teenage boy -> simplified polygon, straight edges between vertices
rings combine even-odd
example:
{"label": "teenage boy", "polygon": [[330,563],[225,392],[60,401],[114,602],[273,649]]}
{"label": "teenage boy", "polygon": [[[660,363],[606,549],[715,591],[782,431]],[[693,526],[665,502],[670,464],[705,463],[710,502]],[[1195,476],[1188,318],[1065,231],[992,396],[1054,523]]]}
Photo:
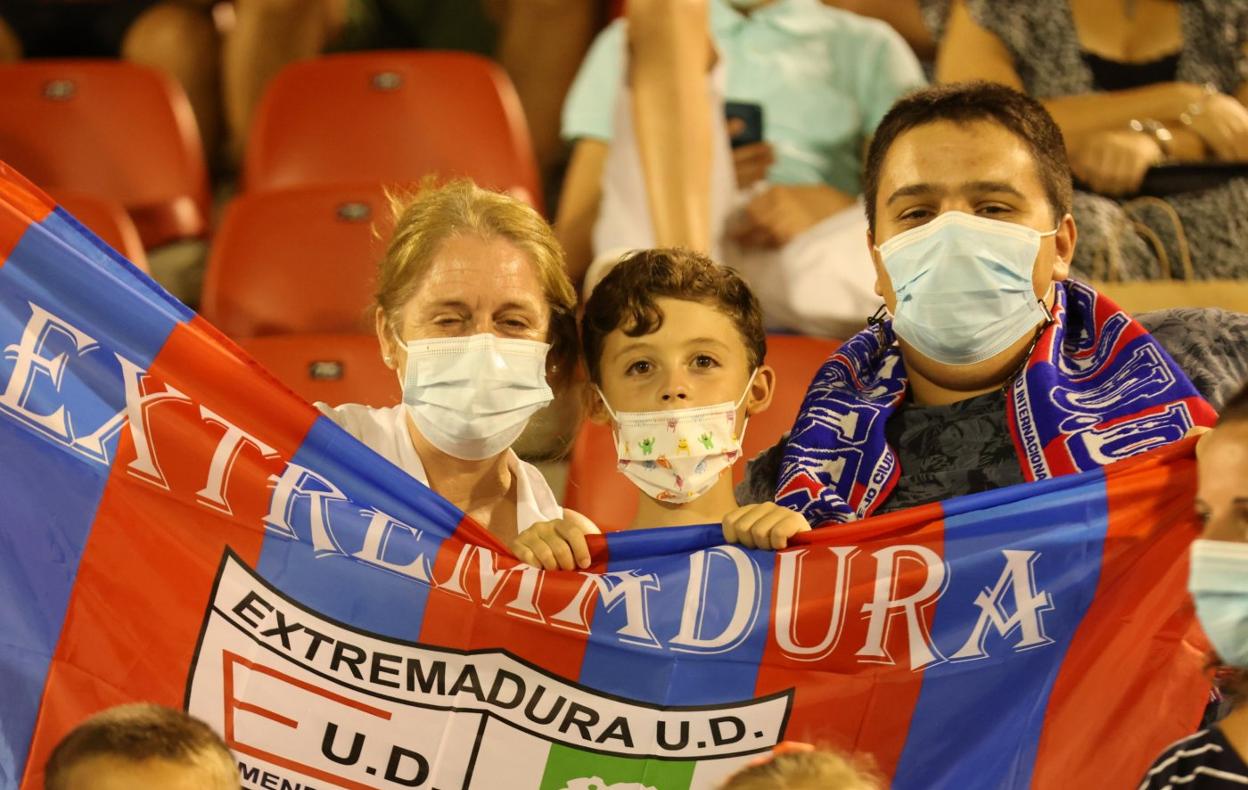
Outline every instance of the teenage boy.
{"label": "teenage boy", "polygon": [[[591,420],[613,426],[620,471],[645,493],[630,529],[722,523],[724,540],[751,548],[776,549],[785,548],[789,537],[810,527],[799,514],[767,502],[740,507],[733,493],[731,467],[740,457],[741,441],[750,416],[766,409],[772,398],[776,373],[763,363],[766,349],[761,312],[757,299],[738,274],[697,253],[681,249],[650,249],[629,254],[598,284],[586,305],[582,327],[582,343],[593,393]],[[590,563],[584,535],[593,530],[581,521],[564,520],[535,525],[523,533],[512,547],[520,560],[546,569],[584,567]]]}
{"label": "teenage boy", "polygon": [[45,787],[50,790],[236,790],[241,786],[232,755],[222,740],[207,724],[183,712],[149,703],[137,703],[110,708],[78,724],[54,749],[45,767]]}
{"label": "teenage boy", "polygon": [[1179,439],[1214,420],[1213,408],[1233,390],[1246,365],[1248,316],[1217,310],[1168,310],[1134,319],[1087,285],[1066,280],[1078,235],[1071,211],[1071,178],[1060,129],[1037,101],[1004,86],[973,82],[924,90],[900,100],[883,119],[869,149],[864,178],[864,192],[877,284],[890,315],[847,341],[815,377],[790,437],[750,466],[748,497],[774,501],[803,513],[813,525],[840,522],[984,490],[1091,469]]}

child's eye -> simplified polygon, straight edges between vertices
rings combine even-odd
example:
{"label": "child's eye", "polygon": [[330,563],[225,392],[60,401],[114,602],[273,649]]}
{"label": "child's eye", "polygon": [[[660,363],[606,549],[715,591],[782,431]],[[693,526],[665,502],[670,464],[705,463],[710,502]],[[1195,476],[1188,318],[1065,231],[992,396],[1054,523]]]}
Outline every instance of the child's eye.
{"label": "child's eye", "polygon": [[651,363],[645,360],[641,360],[631,363],[626,370],[626,375],[643,375],[652,371],[652,367]]}
{"label": "child's eye", "polygon": [[708,368],[717,367],[719,363],[711,356],[704,354],[700,354],[695,357],[693,361],[695,367],[700,368]]}

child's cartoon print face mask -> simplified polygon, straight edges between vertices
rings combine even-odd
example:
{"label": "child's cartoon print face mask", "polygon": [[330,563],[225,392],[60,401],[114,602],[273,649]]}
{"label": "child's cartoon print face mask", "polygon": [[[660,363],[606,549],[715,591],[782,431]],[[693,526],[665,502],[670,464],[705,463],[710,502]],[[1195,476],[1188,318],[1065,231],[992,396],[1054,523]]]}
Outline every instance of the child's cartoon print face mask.
{"label": "child's cartoon print face mask", "polygon": [[736,430],[736,412],[749,391],[749,383],[738,401],[693,408],[639,412],[615,412],[599,388],[598,393],[615,423],[615,438],[619,470],[645,493],[660,502],[686,504],[705,494],[739,457],[747,419],[743,422],[740,432]]}

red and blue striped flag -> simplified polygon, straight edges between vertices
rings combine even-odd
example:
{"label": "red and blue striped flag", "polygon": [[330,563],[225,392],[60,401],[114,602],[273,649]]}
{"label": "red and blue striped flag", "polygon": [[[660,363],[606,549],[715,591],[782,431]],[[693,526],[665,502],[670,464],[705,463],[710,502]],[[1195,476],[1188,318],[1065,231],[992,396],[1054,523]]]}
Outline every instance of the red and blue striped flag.
{"label": "red and blue striped flag", "polygon": [[595,541],[592,571],[544,573],[517,565],[492,538],[442,499],[375,455],[274,381],[225,338],[96,239],[23,178],[3,167],[0,186],[0,786],[39,787],[48,752],[84,715],[134,699],[182,706],[216,726],[236,753],[246,787],[449,788],[708,787],[781,740],[799,740],[870,753],[898,788],[1132,787],[1161,747],[1195,729],[1207,697],[1205,650],[1185,589],[1194,469],[1190,442],[1100,469],[816,531],[779,554],[720,545],[718,526],[617,533]]}

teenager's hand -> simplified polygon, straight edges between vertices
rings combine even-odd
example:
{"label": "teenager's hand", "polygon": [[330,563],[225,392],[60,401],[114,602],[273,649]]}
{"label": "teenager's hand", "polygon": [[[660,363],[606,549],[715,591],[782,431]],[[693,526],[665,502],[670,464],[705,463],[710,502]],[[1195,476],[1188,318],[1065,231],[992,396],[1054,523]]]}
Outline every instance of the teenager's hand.
{"label": "teenager's hand", "polygon": [[764,178],[768,169],[775,161],[774,151],[770,143],[760,142],[741,146],[731,150],[738,188],[746,189]]}
{"label": "teenager's hand", "polygon": [[724,540],[729,543],[738,543],[748,548],[769,549],[784,549],[792,535],[812,529],[809,524],[799,513],[769,502],[740,507],[726,515],[722,522]]}
{"label": "teenager's hand", "polygon": [[1130,130],[1111,130],[1096,133],[1087,137],[1071,156],[1070,165],[1074,174],[1099,194],[1115,196],[1137,193],[1148,169],[1164,159],[1164,154],[1158,142],[1150,135]]}
{"label": "teenager's hand", "polygon": [[584,535],[601,533],[592,521],[575,511],[564,508],[564,518],[535,523],[518,535],[511,545],[512,553],[523,562],[531,566],[547,570],[570,570],[588,568],[592,561]]}
{"label": "teenager's hand", "polygon": [[855,198],[832,187],[824,185],[775,185],[756,196],[743,208],[730,234],[741,246],[759,248],[779,248],[824,219],[853,204]]}

